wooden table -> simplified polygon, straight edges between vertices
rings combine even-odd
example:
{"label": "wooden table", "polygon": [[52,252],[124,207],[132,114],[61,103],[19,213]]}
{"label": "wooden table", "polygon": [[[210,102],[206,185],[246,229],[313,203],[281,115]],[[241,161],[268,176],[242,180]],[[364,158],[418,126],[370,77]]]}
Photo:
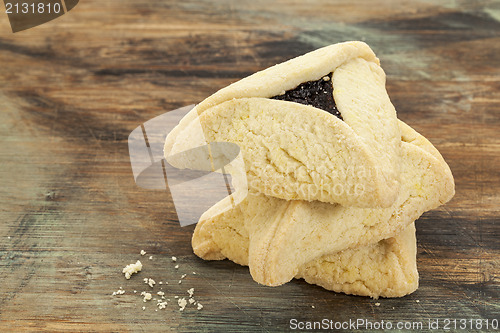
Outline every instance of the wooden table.
{"label": "wooden table", "polygon": [[[359,3],[318,1],[105,1],[87,0],[53,22],[13,35],[3,12],[0,24],[0,180],[0,331],[8,331],[242,331],[288,331],[290,319],[347,321],[352,320],[422,322],[425,330],[429,320],[439,319],[441,327],[447,319],[500,319],[499,289],[500,219],[500,6],[498,2],[433,2],[365,1]],[[258,70],[325,45],[346,40],[364,40],[376,51],[387,74],[387,88],[400,118],[431,140],[448,162],[455,176],[457,193],[449,204],[424,214],[417,222],[420,289],[405,298],[376,300],[330,292],[297,279],[278,288],[260,286],[251,279],[247,269],[227,261],[206,262],[194,256],[189,241],[194,227],[179,227],[169,191],[144,190],[135,185],[131,170],[127,145],[128,134],[140,124],[171,109],[198,102],[220,88]],[[155,302],[144,303],[138,293],[151,288],[143,283],[143,277],[170,283],[162,286],[171,302],[165,309],[155,311]],[[192,286],[197,300],[205,306],[200,312],[190,305],[180,313],[173,295],[184,297]],[[145,264],[142,272],[125,281],[120,269],[139,259]],[[111,295],[121,287],[126,291],[124,295]],[[178,270],[170,256],[177,256]],[[179,276],[184,273],[188,275],[178,284]]]}

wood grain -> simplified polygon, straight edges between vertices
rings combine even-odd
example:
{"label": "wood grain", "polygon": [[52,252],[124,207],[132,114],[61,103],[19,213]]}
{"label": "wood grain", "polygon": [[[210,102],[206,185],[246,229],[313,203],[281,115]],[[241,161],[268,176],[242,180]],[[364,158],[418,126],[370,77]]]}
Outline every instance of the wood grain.
{"label": "wood grain", "polygon": [[[0,22],[0,180],[0,330],[5,331],[265,331],[288,331],[290,319],[341,321],[360,318],[376,321],[423,321],[448,318],[499,319],[500,187],[500,9],[499,2],[449,2],[349,1],[217,1],[81,1],[71,12],[51,22],[13,35],[6,19]],[[427,213],[417,221],[419,290],[405,298],[377,300],[333,293],[297,280],[277,288],[262,287],[253,282],[246,268],[227,262],[204,262],[191,253],[190,240],[193,227],[179,228],[169,191],[146,191],[134,185],[127,147],[127,135],[140,124],[171,109],[196,103],[220,88],[258,70],[324,45],[347,40],[364,40],[376,51],[387,74],[387,88],[400,118],[431,140],[447,159],[456,179],[457,194],[449,204]],[[150,289],[141,279],[147,277],[170,282],[164,289],[173,302],[161,311],[132,292]],[[180,313],[172,296],[187,296],[186,289],[195,287],[195,298],[205,306],[200,312],[191,307]],[[120,269],[140,258],[144,264],[143,271],[126,282]],[[111,296],[121,285],[127,292],[122,296]],[[180,269],[175,269],[170,257],[177,256]],[[177,283],[182,273],[188,274],[182,284]],[[149,253],[141,258],[141,248]]]}

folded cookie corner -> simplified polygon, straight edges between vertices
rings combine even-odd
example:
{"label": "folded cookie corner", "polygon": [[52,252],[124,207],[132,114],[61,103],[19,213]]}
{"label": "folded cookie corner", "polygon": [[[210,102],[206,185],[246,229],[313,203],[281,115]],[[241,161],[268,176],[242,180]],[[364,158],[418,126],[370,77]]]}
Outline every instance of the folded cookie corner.
{"label": "folded cookie corner", "polygon": [[401,297],[413,293],[418,287],[418,274],[416,260],[416,246],[415,227],[413,222],[402,232],[394,237],[376,243],[354,249],[350,249],[321,257],[302,266],[296,278],[301,278],[311,284],[315,284],[332,291],[361,296],[368,296],[374,298],[384,297],[388,298]]}

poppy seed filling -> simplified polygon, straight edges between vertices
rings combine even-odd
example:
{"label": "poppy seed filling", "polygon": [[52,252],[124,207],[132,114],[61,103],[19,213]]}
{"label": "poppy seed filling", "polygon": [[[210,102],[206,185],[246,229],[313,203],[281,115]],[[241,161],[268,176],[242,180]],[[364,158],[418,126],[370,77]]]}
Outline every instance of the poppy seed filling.
{"label": "poppy seed filling", "polygon": [[326,111],[342,120],[343,120],[342,116],[337,108],[333,95],[333,86],[331,78],[331,74],[330,74],[315,81],[310,81],[302,83],[295,88],[287,91],[284,94],[272,97],[270,98],[272,99],[288,101],[312,106]]}

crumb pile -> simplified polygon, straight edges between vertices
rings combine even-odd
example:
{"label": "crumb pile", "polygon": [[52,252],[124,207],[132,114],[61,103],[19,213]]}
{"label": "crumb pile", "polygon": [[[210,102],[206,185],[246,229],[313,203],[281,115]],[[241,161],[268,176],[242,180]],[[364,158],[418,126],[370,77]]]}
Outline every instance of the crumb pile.
{"label": "crumb pile", "polygon": [[[142,303],[155,302],[156,307],[155,311],[166,309],[168,304],[172,302],[171,299],[167,297],[168,287],[167,289],[168,281],[160,280],[157,283],[152,277],[143,277],[144,284],[148,286],[148,290],[141,291],[140,293],[134,289],[132,293],[142,298]],[[191,306],[198,310],[203,309],[203,305],[194,297],[195,289],[193,288],[186,289],[186,295],[181,296],[177,295],[173,295],[174,303],[176,303],[180,312],[184,311],[189,306]],[[127,280],[131,278],[133,274],[139,273],[143,268],[141,261],[137,259],[136,263],[130,264],[123,268],[122,272]],[[123,295],[127,292],[120,286],[117,291],[112,292],[112,296],[118,296]],[[188,274],[184,273],[179,276],[178,284],[181,284],[183,280],[185,280]],[[171,260],[174,264],[177,262],[177,258],[173,255]],[[146,255],[146,251],[142,250],[141,249],[140,254],[142,256]],[[179,270],[179,264],[176,264],[174,269]],[[142,305],[142,310],[146,310],[146,306]],[[153,260],[153,256],[149,256],[149,260]],[[196,275],[196,272],[192,271],[192,275]],[[166,290],[163,289],[164,286]]]}

